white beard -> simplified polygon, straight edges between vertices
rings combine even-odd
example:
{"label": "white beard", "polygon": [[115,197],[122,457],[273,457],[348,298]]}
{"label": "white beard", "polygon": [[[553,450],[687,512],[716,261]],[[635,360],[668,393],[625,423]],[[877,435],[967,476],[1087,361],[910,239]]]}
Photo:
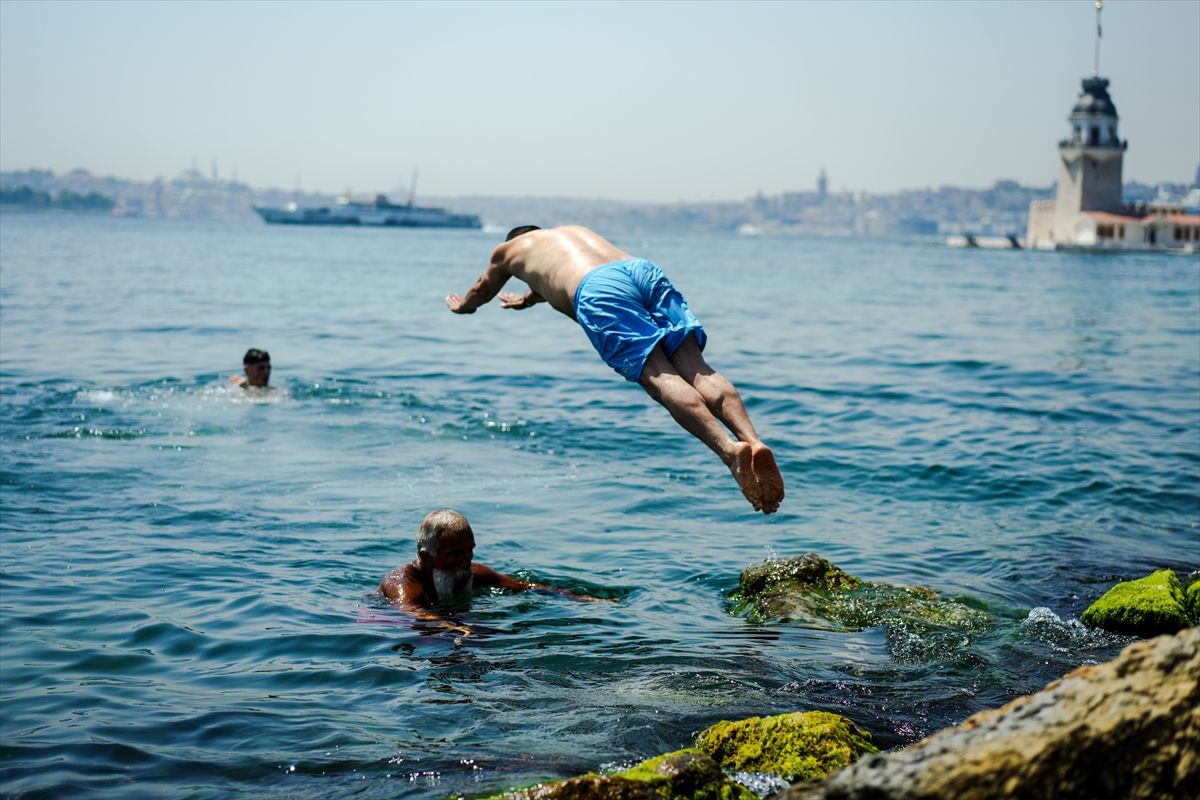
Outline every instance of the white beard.
{"label": "white beard", "polygon": [[469,595],[472,589],[473,577],[471,570],[451,571],[432,569],[431,575],[438,601],[447,602],[459,595]]}

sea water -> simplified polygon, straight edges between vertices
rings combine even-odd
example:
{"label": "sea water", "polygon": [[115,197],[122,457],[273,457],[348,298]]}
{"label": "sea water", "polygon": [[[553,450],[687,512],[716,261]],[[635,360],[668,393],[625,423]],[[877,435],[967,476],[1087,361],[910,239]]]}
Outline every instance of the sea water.
{"label": "sea water", "polygon": [[[433,797],[484,793],[592,770],[610,770],[690,744],[697,732],[717,720],[812,709],[840,712],[866,728],[881,748],[899,747],[1117,652],[1129,639],[1083,629],[1079,614],[1115,581],[1169,566],[1184,575],[1200,567],[1200,263],[1193,257],[956,251],[929,244],[606,231],[623,249],[658,261],[684,292],[710,335],[706,358],[735,383],[786,477],[787,497],[777,515],[754,514],[725,467],[642,392],[601,364],[574,323],[546,306],[452,316],[442,298],[474,281],[500,236],[490,232],[302,228],[5,213],[0,223],[0,513],[0,792],[9,797]],[[814,551],[866,580],[931,587],[990,616],[988,628],[938,634],[900,624],[853,630],[736,616],[728,599],[741,570],[766,558]],[[499,570],[615,601],[583,604],[554,594],[481,594],[455,620],[476,630],[465,637],[407,617],[372,593],[384,573],[414,556],[417,522],[434,507],[456,507],[472,521],[479,560]],[[248,346],[270,350],[278,392],[256,397],[227,384]]]}

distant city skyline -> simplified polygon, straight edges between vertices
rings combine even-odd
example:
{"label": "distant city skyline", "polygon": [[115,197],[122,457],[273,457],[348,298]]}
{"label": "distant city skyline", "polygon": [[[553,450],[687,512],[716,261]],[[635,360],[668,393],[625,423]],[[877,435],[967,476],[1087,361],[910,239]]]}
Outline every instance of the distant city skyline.
{"label": "distant city skyline", "polygon": [[[707,201],[813,190],[824,168],[830,192],[887,192],[950,185],[983,188],[1002,178],[1042,187],[1055,181],[1057,151],[1083,77],[1092,73],[1096,16],[1091,0],[1042,2],[364,3],[31,2],[0,0],[0,170],[84,168],[93,173],[142,180],[173,177],[190,166],[260,187],[363,194],[406,185],[417,168],[419,194],[592,197],[638,202]],[[1152,184],[1189,181],[1200,163],[1200,3],[1193,0],[1106,0],[1099,72],[1108,78],[1128,145],[1124,179]]]}

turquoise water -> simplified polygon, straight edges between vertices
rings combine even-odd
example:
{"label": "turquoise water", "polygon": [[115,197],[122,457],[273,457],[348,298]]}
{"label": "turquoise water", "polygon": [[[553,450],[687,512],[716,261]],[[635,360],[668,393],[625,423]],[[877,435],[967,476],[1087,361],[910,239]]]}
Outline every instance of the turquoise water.
{"label": "turquoise water", "polygon": [[[755,515],[722,465],[643,394],[598,362],[581,331],[547,307],[452,316],[441,299],[475,279],[498,237],[490,233],[318,229],[7,214],[0,221],[0,490],[0,794],[35,797],[447,797],[622,765],[687,745],[698,730],[719,719],[806,709],[837,710],[865,726],[883,748],[899,746],[1117,652],[1128,640],[1080,628],[1079,613],[1114,581],[1164,567],[1200,569],[1200,263],[1196,258],[962,251],[910,244],[608,232],[623,248],[659,261],[709,330],[708,359],[736,383],[788,481],[780,513]],[[851,633],[733,616],[726,603],[742,569],[765,558],[814,551],[868,580],[928,585],[988,613],[996,622],[985,630],[948,635],[891,625]],[[483,595],[460,618],[480,630],[461,641],[391,610],[371,593],[385,572],[412,557],[419,518],[442,505],[462,510],[475,527],[478,560],[504,571],[619,601],[584,605],[553,595]],[[271,351],[277,396],[253,400],[225,385],[249,345]]]}

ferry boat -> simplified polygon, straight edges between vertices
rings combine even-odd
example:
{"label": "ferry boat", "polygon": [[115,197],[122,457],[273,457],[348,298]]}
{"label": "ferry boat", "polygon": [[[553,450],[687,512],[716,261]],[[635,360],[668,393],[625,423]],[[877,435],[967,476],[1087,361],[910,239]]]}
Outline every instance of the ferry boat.
{"label": "ferry boat", "polygon": [[308,208],[291,203],[281,208],[255,205],[254,209],[266,223],[276,224],[319,225],[346,225],[396,227],[426,227],[480,229],[482,225],[478,215],[451,213],[442,208],[418,206],[410,202],[404,205],[391,204],[385,195],[378,194],[369,202],[355,201],[347,195],[339,197],[336,205]]}

